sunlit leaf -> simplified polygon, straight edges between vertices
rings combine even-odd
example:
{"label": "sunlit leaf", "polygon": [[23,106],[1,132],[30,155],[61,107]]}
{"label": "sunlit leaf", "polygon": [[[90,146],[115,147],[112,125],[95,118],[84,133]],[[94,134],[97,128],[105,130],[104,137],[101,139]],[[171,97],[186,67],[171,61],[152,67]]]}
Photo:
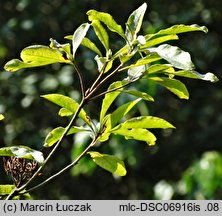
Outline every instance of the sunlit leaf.
{"label": "sunlit leaf", "polygon": [[161,57],[155,53],[151,53],[149,54],[145,57],[140,59],[135,63],[125,67],[120,70],[120,71],[135,67],[137,67],[143,65],[149,64],[153,62],[157,61],[161,59]]}
{"label": "sunlit leaf", "polygon": [[122,25],[118,25],[111,15],[107,13],[101,12],[99,12],[95,10],[91,10],[87,12],[88,17],[89,15],[89,19],[90,21],[97,20],[98,20],[102,22],[112,31],[117,33],[125,39],[125,35],[123,30],[121,26]]}
{"label": "sunlit leaf", "polygon": [[198,31],[202,31],[206,33],[208,32],[208,30],[206,26],[200,26],[196,24],[191,25],[187,25],[179,24],[180,25],[175,25],[169,28],[160,30],[160,31],[155,34],[163,35],[174,34],[178,34],[187,32]]}
{"label": "sunlit leaf", "polygon": [[69,116],[73,115],[73,112],[65,108],[61,108],[59,111],[58,115],[62,117],[67,116]]}
{"label": "sunlit leaf", "polygon": [[3,120],[4,118],[4,117],[1,113],[0,115],[0,120]]}
{"label": "sunlit leaf", "polygon": [[79,46],[82,42],[90,26],[90,24],[88,23],[84,23],[80,25],[76,30],[73,35],[72,41],[73,51],[73,57],[75,57],[75,54]]}
{"label": "sunlit leaf", "polygon": [[110,90],[118,88],[118,91],[116,91],[110,92],[106,94],[104,99],[103,100],[102,106],[100,114],[100,123],[104,117],[105,116],[107,111],[113,102],[116,98],[121,92],[122,88],[120,87],[123,86],[126,82],[127,84],[127,81],[121,82],[122,81],[118,81],[113,83],[109,86],[108,91],[112,91]]}
{"label": "sunlit leaf", "polygon": [[109,49],[109,37],[106,30],[105,29],[102,25],[99,20],[93,20],[92,23],[92,25],[96,34],[100,41],[102,43],[106,50],[107,52]]}
{"label": "sunlit leaf", "polygon": [[147,4],[145,3],[144,3],[139,8],[134,11],[133,12],[129,17],[126,24],[126,34],[127,40],[130,42],[132,42],[137,39],[136,38],[137,33],[140,31],[142,24],[143,18],[147,8]]}
{"label": "sunlit leaf", "polygon": [[42,164],[44,162],[44,158],[42,152],[34,150],[26,146],[12,146],[10,147],[6,147],[0,148],[0,156],[15,156],[15,157],[28,159],[35,160],[40,164]]}
{"label": "sunlit leaf", "polygon": [[122,105],[119,107],[113,112],[112,112],[110,116],[111,120],[111,127],[114,127],[128,112],[142,99],[140,98],[135,100]]}
{"label": "sunlit leaf", "polygon": [[[63,108],[64,108],[68,110],[74,114],[78,108],[79,106],[79,105],[76,101],[71,98],[70,97],[59,94],[49,94],[47,95],[43,95],[42,97],[58,105]],[[79,114],[79,117],[88,124],[90,125],[90,121],[86,113],[82,108]]]}
{"label": "sunlit leaf", "polygon": [[126,171],[125,165],[123,161],[116,157],[112,155],[104,154],[102,154],[98,152],[90,151],[92,152],[88,152],[95,163],[102,168],[116,175],[121,176],[125,176],[127,172]]}
{"label": "sunlit leaf", "polygon": [[186,87],[181,81],[174,79],[165,78],[161,77],[150,77],[149,79],[154,81],[159,84],[165,87],[170,91],[179,97],[179,98],[184,99],[189,99],[189,93]]}
{"label": "sunlit leaf", "polygon": [[129,94],[142,99],[148,101],[154,101],[154,98],[150,95],[144,92],[142,92],[135,90],[124,90],[121,92],[128,94]]}
{"label": "sunlit leaf", "polygon": [[112,131],[115,131],[121,128],[131,129],[140,128],[152,129],[153,128],[160,128],[164,129],[169,128],[174,128],[174,126],[165,120],[164,119],[152,116],[142,116],[138,117],[132,118],[126,121],[115,127]]}
{"label": "sunlit leaf", "polygon": [[10,185],[6,184],[4,185],[0,185],[0,196],[4,196],[10,194],[11,193],[14,188],[15,190],[15,185]]}
{"label": "sunlit leaf", "polygon": [[200,79],[205,81],[216,82],[219,80],[216,75],[213,75],[215,74],[209,72],[205,74],[201,74],[195,71],[191,71],[182,70],[178,71],[170,72],[170,74],[172,74],[176,76],[186,77],[187,78]]}
{"label": "sunlit leaf", "polygon": [[[50,147],[56,143],[61,137],[65,131],[65,128],[61,127],[56,127],[58,128],[53,129],[47,136],[44,143],[44,147]],[[71,127],[67,134],[68,135],[80,132],[86,131],[88,129],[81,127]]]}
{"label": "sunlit leaf", "polygon": [[5,66],[4,67],[5,70],[13,72],[23,68],[37,67],[50,64],[57,63],[70,63],[70,59],[69,61],[66,56],[63,56],[63,53],[58,50],[50,48],[50,47],[39,45],[35,45],[24,48],[21,53],[21,57],[22,61],[18,59],[12,59],[11,61],[7,62]]}
{"label": "sunlit leaf", "polygon": [[152,65],[147,69],[143,75],[145,76],[148,75],[148,76],[153,74],[160,73],[174,73],[175,71],[173,67],[171,66],[173,65],[167,64],[155,64],[153,65]]}
{"label": "sunlit leaf", "polygon": [[82,45],[88,48],[96,53],[100,56],[102,56],[102,54],[98,48],[92,41],[85,37],[82,41],[81,45]]}
{"label": "sunlit leaf", "polygon": [[111,130],[111,134],[112,133],[116,135],[121,135],[125,137],[126,139],[130,139],[142,141],[146,142],[149,145],[155,145],[156,139],[155,135],[148,130],[143,128],[138,128],[132,129],[121,127],[120,128]]}
{"label": "sunlit leaf", "polygon": [[192,70],[195,68],[193,64],[189,53],[184,51],[179,48],[175,46],[172,46],[167,44],[163,44],[156,48],[150,48],[149,51],[152,52],[156,52],[159,56],[167,61],[171,64],[176,68],[186,70]]}
{"label": "sunlit leaf", "polygon": [[112,68],[113,61],[111,60],[107,61],[107,58],[105,57],[99,57],[98,54],[95,58],[95,59],[97,63],[99,73],[100,72],[106,73],[107,72]]}
{"label": "sunlit leaf", "polygon": [[162,35],[155,34],[151,35],[147,35],[145,36],[146,42],[144,45],[140,46],[140,48],[141,50],[146,48],[155,46],[165,42],[173,40],[177,40],[179,39],[177,35]]}

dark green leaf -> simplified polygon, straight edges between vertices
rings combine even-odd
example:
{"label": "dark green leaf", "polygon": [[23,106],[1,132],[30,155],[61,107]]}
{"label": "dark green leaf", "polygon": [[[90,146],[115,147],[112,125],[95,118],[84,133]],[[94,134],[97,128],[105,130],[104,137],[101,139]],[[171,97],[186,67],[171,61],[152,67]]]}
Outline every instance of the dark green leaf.
{"label": "dark green leaf", "polygon": [[44,158],[42,152],[34,150],[26,146],[12,146],[10,147],[6,147],[0,148],[0,156],[15,156],[15,157],[28,159],[35,160],[40,164],[43,164],[44,160]]}
{"label": "dark green leaf", "polygon": [[104,154],[102,154],[98,152],[91,151],[89,153],[94,162],[99,166],[104,169],[116,175],[120,176],[124,176],[126,175],[126,171],[125,166],[123,161],[116,157],[112,155]]}
{"label": "dark green leaf", "polygon": [[174,79],[165,78],[161,77],[150,77],[149,79],[154,81],[159,84],[165,87],[170,91],[179,97],[179,98],[184,99],[189,99],[189,93],[186,87],[181,81]]}
{"label": "dark green leaf", "polygon": [[[47,95],[43,95],[42,97],[68,110],[74,114],[78,108],[79,106],[79,105],[76,101],[69,97],[59,94],[49,94]],[[79,114],[79,117],[88,124],[90,125],[90,121],[87,115],[83,109],[82,109]]]}
{"label": "dark green leaf", "polygon": [[95,10],[91,10],[87,12],[88,17],[89,15],[89,19],[90,21],[97,20],[98,20],[102,22],[112,31],[117,33],[125,39],[125,35],[123,30],[121,26],[122,25],[118,25],[111,15],[107,13],[101,12],[99,12]]}
{"label": "dark green leaf", "polygon": [[76,30],[73,35],[72,43],[73,49],[73,57],[75,57],[76,50],[77,50],[79,46],[82,42],[90,26],[90,24],[88,23],[83,23],[83,24],[79,26]]}

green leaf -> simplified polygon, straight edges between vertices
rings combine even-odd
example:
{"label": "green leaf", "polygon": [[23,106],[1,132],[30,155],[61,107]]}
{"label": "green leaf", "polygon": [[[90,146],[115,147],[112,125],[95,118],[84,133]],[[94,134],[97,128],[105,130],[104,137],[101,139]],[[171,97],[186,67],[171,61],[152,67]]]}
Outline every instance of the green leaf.
{"label": "green leaf", "polygon": [[118,25],[111,15],[107,13],[101,12],[99,12],[95,10],[91,10],[87,12],[87,14],[89,18],[90,21],[97,20],[101,21],[102,22],[112,31],[117,33],[125,39],[125,35],[123,30],[121,26],[122,25]]}
{"label": "green leaf", "polygon": [[131,129],[140,128],[152,129],[153,128],[160,128],[164,129],[169,128],[175,128],[174,126],[165,120],[161,118],[150,116],[142,116],[138,117],[132,118],[128,120],[123,123],[122,123],[111,130],[114,131],[118,130],[121,128]]}
{"label": "green leaf", "polygon": [[186,87],[181,81],[174,79],[165,78],[161,77],[150,77],[149,80],[152,80],[161,85],[165,87],[170,91],[179,97],[179,98],[184,99],[189,99],[189,93]]}
{"label": "green leaf", "polygon": [[[79,106],[79,105],[76,101],[69,97],[59,94],[49,94],[41,96],[42,97],[68,110],[74,114],[78,108]],[[86,113],[82,108],[78,116],[89,125],[91,124],[89,119]]]}
{"label": "green leaf", "polygon": [[219,80],[214,74],[209,72],[205,74],[201,74],[195,71],[191,71],[182,70],[178,71],[171,72],[168,74],[172,74],[176,76],[186,77],[187,78],[200,79],[205,81],[216,82]]}
{"label": "green leaf", "polygon": [[145,2],[144,4],[139,7],[139,8],[134,11],[133,12],[129,17],[126,24],[126,34],[128,41],[132,43],[137,38],[136,36],[139,31],[140,31],[142,24],[143,18],[147,8],[147,4]]}
{"label": "green leaf", "polygon": [[126,81],[122,82],[123,81],[118,81],[113,83],[109,86],[109,87],[107,91],[109,91],[113,89],[119,88],[121,88],[117,90],[119,91],[116,91],[110,92],[106,94],[104,100],[103,98],[102,106],[100,114],[100,123],[104,117],[105,116],[107,111],[113,102],[116,98],[121,92],[122,88],[120,87],[122,86],[126,83],[127,83]]}
{"label": "green leaf", "polygon": [[70,59],[69,61],[66,56],[63,56],[63,53],[56,49],[53,49],[46,46],[39,45],[35,45],[27,47],[21,51],[21,58],[23,61],[18,60],[20,59],[13,59],[6,63],[4,67],[5,70],[13,72],[23,68],[37,67],[50,64],[57,63],[57,62],[62,63],[70,63]]}
{"label": "green leaf", "polygon": [[122,105],[115,110],[110,116],[111,120],[111,128],[115,126],[131,109],[141,100],[140,98],[135,100]]}
{"label": "green leaf", "polygon": [[148,70],[149,66],[149,64],[145,64],[147,65],[142,65],[129,68],[128,71],[128,77],[130,80],[134,80],[139,78],[143,76],[144,73]]}
{"label": "green leaf", "polygon": [[148,75],[148,76],[156,73],[174,73],[175,71],[173,67],[171,66],[173,65],[167,64],[153,64],[155,65],[151,65],[143,75],[145,76]]}
{"label": "green leaf", "polygon": [[96,53],[100,56],[102,56],[102,54],[95,44],[90,40],[89,39],[85,37],[82,41],[81,45],[82,45],[88,48]]}
{"label": "green leaf", "polygon": [[98,70],[101,74],[101,72],[105,73],[109,71],[112,67],[113,61],[111,60],[109,61],[108,62],[106,57],[99,57],[98,54],[95,58],[96,63],[97,61]]}
{"label": "green leaf", "polygon": [[157,61],[161,59],[160,56],[155,53],[151,53],[149,54],[145,57],[140,59],[135,63],[125,67],[120,70],[121,71],[131,68],[136,67],[143,65],[149,64],[153,62]]}
{"label": "green leaf", "polygon": [[155,34],[163,35],[172,34],[178,34],[187,32],[198,31],[202,31],[206,33],[208,32],[208,30],[206,26],[200,26],[196,24],[190,25],[185,25],[181,24],[179,25],[175,25],[169,28],[161,30]]}
{"label": "green leaf", "polygon": [[109,132],[111,133],[120,135],[125,136],[126,139],[133,139],[137,140],[144,141],[150,145],[154,145],[156,141],[156,138],[153,133],[146,129],[155,128],[160,128],[164,129],[169,128],[174,128],[174,126],[168,122],[163,119],[157,117],[149,116],[140,116],[142,117],[138,117],[130,119],[118,125]]}
{"label": "green leaf", "polygon": [[146,48],[155,46],[168,41],[173,40],[177,40],[180,38],[176,35],[161,35],[156,34],[152,35],[147,35],[145,36],[146,42],[143,46],[140,46],[140,50],[146,49]]}
{"label": "green leaf", "polygon": [[88,23],[84,23],[80,25],[76,30],[73,35],[72,43],[73,49],[73,59],[75,56],[75,54],[79,46],[82,42],[90,26],[90,24]]}
{"label": "green leaf", "polygon": [[179,48],[175,46],[172,46],[167,44],[163,44],[156,48],[150,48],[149,51],[152,52],[156,52],[159,56],[167,61],[171,64],[176,68],[186,70],[192,70],[195,68],[193,62],[192,64],[191,58],[189,53],[184,51]]}
{"label": "green leaf", "polygon": [[7,185],[0,185],[0,196],[4,196],[9,195],[12,191],[13,190],[15,189],[15,185],[11,185],[5,184]]}
{"label": "green leaf", "polygon": [[1,113],[0,115],[0,120],[3,120],[4,118],[4,117]]}
{"label": "green leaf", "polygon": [[107,52],[109,49],[109,38],[107,32],[100,22],[101,21],[95,20],[93,20],[92,23],[92,25],[96,34],[100,41],[102,43],[106,50]]}
{"label": "green leaf", "polygon": [[129,94],[142,99],[148,101],[154,101],[154,98],[146,93],[145,92],[141,92],[136,90],[124,90],[121,92],[128,94]]}
{"label": "green leaf", "polygon": [[116,175],[121,176],[125,176],[127,172],[126,171],[125,165],[123,161],[116,157],[112,155],[104,154],[98,153],[100,152],[90,151],[92,152],[88,152],[95,163],[102,168]]}
{"label": "green leaf", "polygon": [[12,146],[10,147],[6,147],[0,148],[0,156],[15,156],[15,157],[28,159],[35,160],[40,164],[43,164],[44,160],[44,158],[42,152],[34,150],[26,146]]}
{"label": "green leaf", "polygon": [[74,113],[69,110],[65,108],[61,108],[59,111],[58,115],[62,117],[67,116],[69,116],[74,115],[72,114]]}
{"label": "green leaf", "polygon": [[[47,136],[44,143],[44,147],[50,147],[54,145],[58,140],[59,142],[59,140],[65,131],[65,128],[61,127],[56,127],[58,128],[53,129]],[[87,129],[82,127],[71,127],[67,134],[68,135],[80,132],[87,131]]]}

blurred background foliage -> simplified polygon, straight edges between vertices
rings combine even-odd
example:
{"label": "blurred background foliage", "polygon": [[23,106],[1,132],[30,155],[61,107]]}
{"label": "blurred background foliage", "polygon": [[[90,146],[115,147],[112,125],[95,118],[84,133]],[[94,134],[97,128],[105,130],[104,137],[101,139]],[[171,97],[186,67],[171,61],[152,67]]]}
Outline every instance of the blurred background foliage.
{"label": "blurred background foliage", "polygon": [[[164,118],[176,126],[177,130],[154,131],[158,138],[156,146],[150,147],[132,140],[127,141],[118,136],[112,137],[108,145],[104,144],[98,147],[104,152],[115,154],[126,161],[128,172],[127,177],[117,178],[97,167],[86,157],[70,172],[32,194],[35,199],[222,199],[222,143],[220,134],[222,126],[222,97],[221,82],[214,84],[201,81],[183,79],[190,92],[190,100],[186,101],[178,99],[164,89],[155,87],[149,83],[138,84],[138,88],[148,91],[157,98],[154,103],[140,103],[133,113],[150,114]],[[79,98],[77,78],[70,67],[57,64],[40,68],[23,70],[13,74],[3,70],[3,65],[12,58],[18,58],[20,51],[26,46],[37,44],[49,45],[50,36],[62,43],[66,42],[64,36],[72,34],[80,24],[87,21],[86,13],[90,8],[111,13],[117,22],[123,25],[131,12],[144,2],[139,0],[113,0],[109,1],[97,0],[83,0],[79,1],[71,0],[1,0],[0,7],[0,112],[5,115],[5,120],[0,123],[0,147],[20,144],[27,145],[39,150],[48,132],[53,128],[66,123],[67,119],[62,119],[57,116],[58,109],[38,96],[54,92],[66,94],[78,100]],[[149,6],[143,27],[144,34],[155,32],[162,28],[167,28],[174,24],[193,24],[206,25],[209,29],[208,35],[199,32],[181,35],[178,45],[191,53],[198,70],[205,73],[209,71],[214,72],[221,80],[222,34],[221,24],[222,20],[222,1],[210,0],[189,0],[181,2],[174,0],[151,0],[147,2]],[[51,162],[37,181],[53,173],[76,156],[88,142],[88,138],[81,135],[70,137],[64,142],[60,153],[56,154]],[[95,71],[94,56],[88,50],[81,48],[77,57],[79,65],[89,81],[94,79]],[[102,102],[99,100],[88,105],[88,111],[93,117],[98,118],[98,105]],[[4,173],[1,160],[0,165],[0,184],[11,183],[9,178]],[[113,46],[117,48],[120,42],[113,37]],[[125,95],[116,101],[116,106],[126,99]]]}

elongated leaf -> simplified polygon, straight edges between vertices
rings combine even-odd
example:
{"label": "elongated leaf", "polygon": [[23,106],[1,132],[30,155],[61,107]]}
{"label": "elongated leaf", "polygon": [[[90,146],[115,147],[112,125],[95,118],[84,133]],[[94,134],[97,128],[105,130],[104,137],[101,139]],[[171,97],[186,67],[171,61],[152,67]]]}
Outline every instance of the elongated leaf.
{"label": "elongated leaf", "polygon": [[121,176],[125,176],[127,172],[126,171],[124,162],[118,158],[112,155],[104,154],[98,153],[100,152],[90,151],[92,152],[88,152],[95,163],[102,168],[116,175]]}
{"label": "elongated leaf", "polygon": [[[58,105],[63,108],[67,109],[68,110],[74,114],[78,108],[79,106],[79,105],[76,101],[69,97],[59,94],[50,94],[46,95],[40,96]],[[79,114],[79,117],[88,124],[90,125],[90,121],[85,111],[82,109]]]}
{"label": "elongated leaf", "polygon": [[121,88],[117,90],[119,91],[114,91],[106,94],[104,100],[103,98],[102,108],[100,114],[100,123],[104,117],[105,116],[107,111],[113,102],[116,98],[121,92],[122,88],[120,87],[127,83],[127,81],[118,81],[113,83],[112,83],[108,89],[108,91],[113,90],[111,89]]}
{"label": "elongated leaf", "polygon": [[195,68],[193,62],[192,64],[191,58],[189,53],[184,51],[179,48],[175,46],[172,46],[167,44],[163,44],[156,48],[150,48],[149,51],[152,52],[156,52],[159,56],[167,61],[175,67],[179,69],[188,70],[192,70]]}
{"label": "elongated leaf", "polygon": [[156,61],[160,60],[161,58],[158,54],[154,53],[152,53],[150,54],[145,57],[140,59],[135,63],[125,67],[120,70],[121,71],[131,68],[136,67],[143,65],[149,64]]}
{"label": "elongated leaf", "polygon": [[179,38],[178,36],[174,34],[172,35],[158,35],[155,34],[151,36],[149,35],[145,36],[146,42],[143,46],[140,46],[141,51],[142,49],[146,49],[146,48],[155,46],[168,41],[174,40],[178,40]]}
{"label": "elongated leaf", "polygon": [[181,81],[174,79],[165,78],[161,77],[151,77],[153,78],[149,78],[149,79],[154,81],[159,84],[165,87],[170,91],[179,97],[179,98],[184,99],[189,99],[189,93],[186,87]]}
{"label": "elongated leaf", "polygon": [[70,59],[69,61],[66,56],[63,56],[63,53],[58,50],[50,48],[46,46],[38,45],[33,45],[35,46],[30,46],[22,50],[21,55],[21,59],[24,61],[22,61],[18,59],[13,59],[6,63],[4,67],[5,70],[13,72],[23,68],[27,68],[36,67],[42,66],[59,62],[60,63],[70,63]]}
{"label": "elongated leaf", "polygon": [[3,120],[4,118],[4,117],[1,113],[0,115],[0,120]]}
{"label": "elongated leaf", "polygon": [[147,4],[145,3],[139,7],[139,8],[134,11],[133,12],[129,17],[126,24],[126,35],[129,42],[135,41],[137,33],[140,31],[142,24],[143,18],[147,8]]}
{"label": "elongated leaf", "polygon": [[141,92],[136,90],[124,90],[121,92],[128,94],[129,94],[142,99],[148,101],[154,101],[154,98],[146,93],[145,92]]}
{"label": "elongated leaf", "polygon": [[182,71],[178,71],[170,72],[170,74],[172,74],[176,76],[186,77],[188,78],[199,79],[212,82],[217,82],[219,80],[216,75],[213,75],[215,74],[209,72],[205,74],[201,74],[195,71],[191,71],[181,70]]}
{"label": "elongated leaf", "polygon": [[92,23],[92,25],[97,36],[105,48],[107,52],[109,49],[109,38],[107,32],[100,22],[101,21],[95,20],[93,20]]}
{"label": "elongated leaf", "polygon": [[82,43],[81,44],[86,47],[98,54],[100,56],[102,56],[102,54],[95,44],[90,40],[89,39],[85,37],[82,41]]}
{"label": "elongated leaf", "polygon": [[84,23],[80,25],[76,30],[73,35],[72,43],[73,49],[73,59],[75,56],[76,51],[81,43],[82,43],[83,39],[85,36],[90,26],[90,24],[88,23]]}
{"label": "elongated leaf", "polygon": [[123,30],[121,26],[122,25],[118,25],[111,15],[107,13],[101,12],[99,12],[95,10],[91,10],[87,12],[87,14],[89,18],[90,21],[97,20],[101,21],[102,22],[112,31],[117,33],[125,39],[125,35]]}
{"label": "elongated leaf", "polygon": [[42,152],[34,150],[26,146],[12,146],[10,147],[6,147],[0,148],[0,156],[15,156],[15,157],[28,159],[35,160],[40,164],[43,164],[44,160],[44,158]]}
{"label": "elongated leaf", "polygon": [[169,128],[175,128],[174,126],[165,120],[161,118],[150,116],[139,116],[141,117],[136,117],[128,120],[121,124],[115,127],[112,131],[115,131],[120,129],[121,128],[131,129],[140,128],[152,129],[153,128],[160,128],[164,129]]}
{"label": "elongated leaf", "polygon": [[[44,147],[50,147],[54,145],[61,137],[65,130],[66,129],[62,127],[58,127],[54,129],[47,135],[47,136],[44,143]],[[80,132],[86,131],[88,129],[81,127],[73,127],[68,131],[67,135],[68,135]]]}
{"label": "elongated leaf", "polygon": [[178,34],[187,32],[198,31],[202,31],[206,33],[208,32],[208,30],[206,26],[200,26],[196,24],[190,25],[185,25],[181,24],[179,25],[175,25],[169,28],[161,30],[155,34],[167,35],[168,34]]}
{"label": "elongated leaf", "polygon": [[111,120],[111,127],[114,127],[128,112],[141,100],[140,98],[135,100],[131,102],[129,102],[127,103],[122,105],[115,110],[110,116]]}
{"label": "elongated leaf", "polygon": [[121,135],[125,137],[127,139],[132,139],[146,142],[149,145],[155,145],[156,139],[155,135],[148,130],[146,129],[141,128],[129,129],[127,128],[121,127],[118,129],[113,129],[111,132],[111,133]]}
{"label": "elongated leaf", "polygon": [[173,67],[171,66],[173,65],[167,64],[153,64],[155,65],[151,65],[143,75],[145,76],[148,75],[148,76],[156,73],[174,73],[175,71]]}

